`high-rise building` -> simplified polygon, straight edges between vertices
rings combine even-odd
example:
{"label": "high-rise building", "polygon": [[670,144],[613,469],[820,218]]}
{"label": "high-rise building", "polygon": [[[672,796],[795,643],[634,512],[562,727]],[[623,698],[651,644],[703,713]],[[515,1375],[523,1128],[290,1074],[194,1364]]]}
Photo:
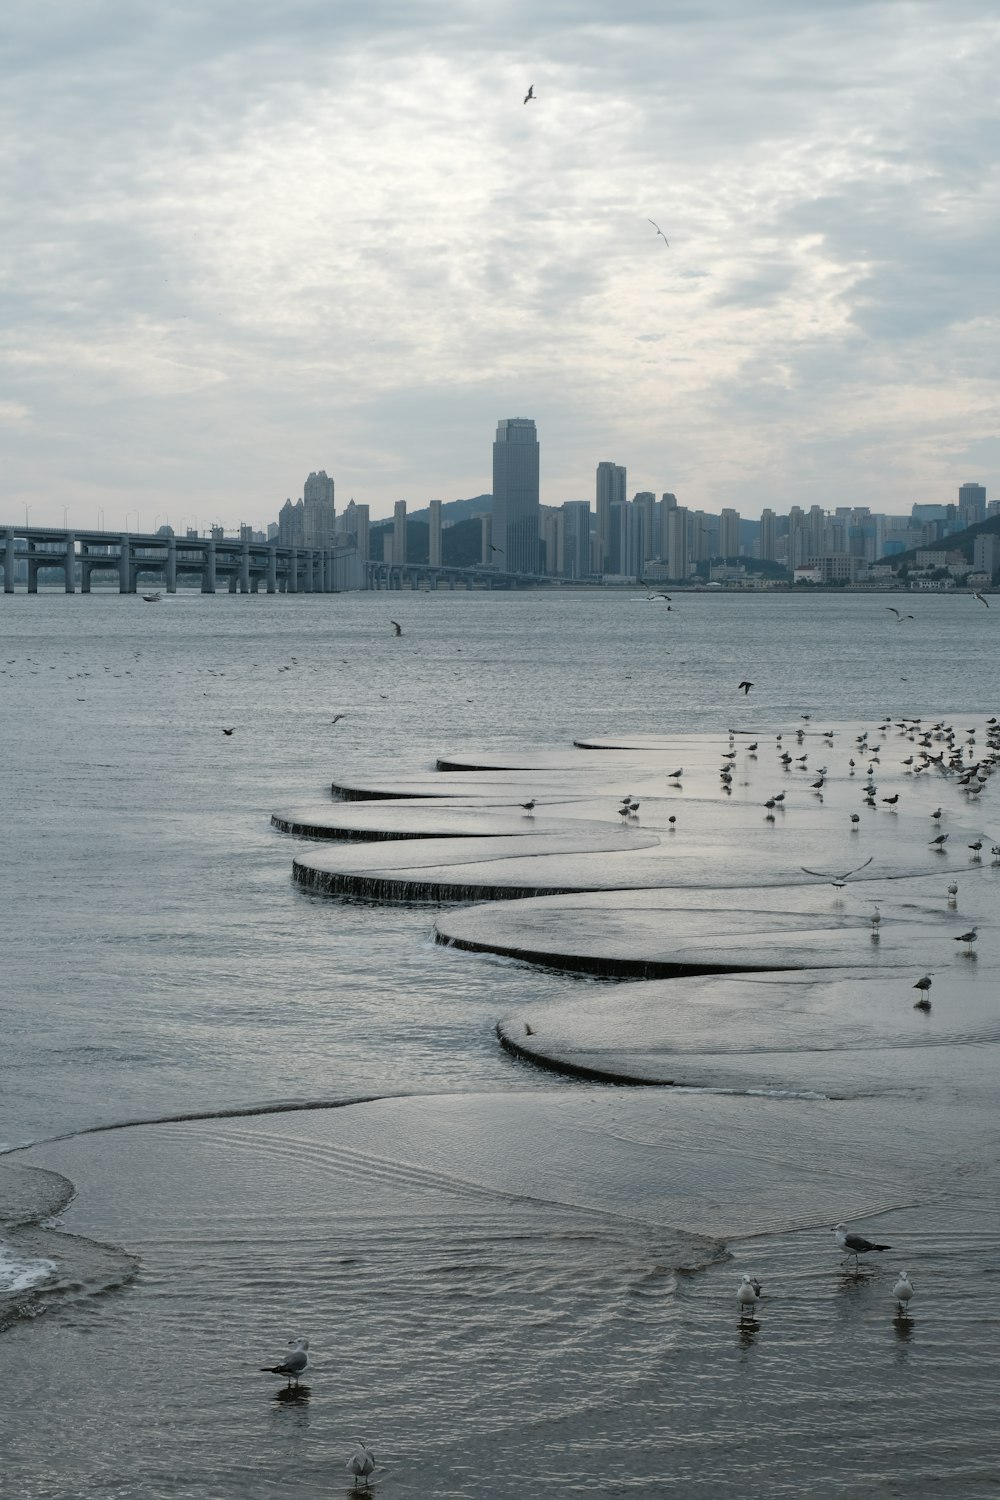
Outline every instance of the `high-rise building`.
{"label": "high-rise building", "polygon": [[689,546],[688,525],[689,513],[686,507],[675,506],[669,511],[666,529],[666,548],[664,560],[667,566],[668,576],[672,579],[682,580],[688,578],[689,568]]}
{"label": "high-rise building", "polygon": [[391,548],[392,554],[391,563],[396,566],[404,566],[407,561],[407,507],[405,499],[395,502],[394,509],[392,541]]}
{"label": "high-rise building", "polygon": [[310,472],[303,489],[303,540],[306,547],[332,547],[335,527],[334,482],[324,471]]}
{"label": "high-rise building", "polygon": [[494,554],[492,539],[492,519],[490,515],[484,514],[479,516],[481,536],[481,565],[486,566],[497,566],[502,569],[506,566],[501,554]]}
{"label": "high-rise building", "polygon": [[652,492],[637,492],[632,503],[636,513],[637,532],[636,543],[637,559],[636,575],[641,576],[645,561],[654,559],[659,553],[655,527],[656,497]]}
{"label": "high-rise building", "polygon": [[429,501],[429,553],[428,560],[430,566],[440,566],[442,561],[442,502],[438,499]]}
{"label": "high-rise building", "polygon": [[738,512],[731,508],[722,508],[719,520],[719,555],[724,559],[728,560],[738,558],[740,554],[740,517]]}
{"label": "high-rise building", "polygon": [[986,519],[986,488],[980,484],[971,482],[962,485],[959,489],[959,518],[963,528],[977,523]]}
{"label": "high-rise building", "polygon": [[541,506],[540,511],[540,538],[542,545],[542,569],[548,576],[562,576],[564,568],[564,539],[563,514],[560,508]]}
{"label": "high-rise building", "polygon": [[357,553],[362,563],[369,560],[369,545],[370,514],[368,505],[356,505],[352,497],[343,516],[343,529],[345,534],[354,538]]}
{"label": "high-rise building", "polygon": [[776,560],[777,552],[776,517],[774,511],[768,507],[761,512],[758,551],[761,560],[770,561]]}
{"label": "high-rise building", "polygon": [[626,477],[626,468],[609,461],[602,461],[597,465],[596,478],[596,532],[599,563],[599,571],[611,571],[611,505],[625,503]]}
{"label": "high-rise building", "polygon": [[500,420],[493,448],[493,483],[492,538],[494,546],[502,549],[502,566],[508,571],[534,574],[538,572],[539,552],[539,447],[534,420],[517,418]]}
{"label": "high-rise building", "polygon": [[591,575],[591,508],[589,502],[567,502],[562,506],[563,518],[563,576],[570,579],[581,579]]}

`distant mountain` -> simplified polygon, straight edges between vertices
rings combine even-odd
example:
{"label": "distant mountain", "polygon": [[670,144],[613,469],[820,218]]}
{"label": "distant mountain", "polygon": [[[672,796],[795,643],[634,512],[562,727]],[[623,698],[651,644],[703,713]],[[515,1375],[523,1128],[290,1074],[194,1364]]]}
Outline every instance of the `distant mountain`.
{"label": "distant mountain", "polygon": [[[444,525],[468,519],[478,514],[492,511],[492,494],[488,494],[442,503],[442,521]],[[408,511],[407,521],[421,521],[429,523],[429,507],[414,511]],[[372,523],[372,527],[392,524],[391,518]]]}

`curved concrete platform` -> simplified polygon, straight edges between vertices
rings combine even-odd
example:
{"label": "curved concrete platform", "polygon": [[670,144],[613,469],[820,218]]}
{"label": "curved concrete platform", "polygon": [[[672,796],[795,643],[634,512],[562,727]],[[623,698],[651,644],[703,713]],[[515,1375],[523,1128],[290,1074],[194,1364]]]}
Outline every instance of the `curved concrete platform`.
{"label": "curved concrete platform", "polygon": [[[564,895],[495,905],[479,905],[440,915],[434,928],[438,942],[592,976],[653,979],[684,973],[708,973],[760,969],[874,966],[880,968],[917,962],[934,969],[966,960],[966,946],[954,939],[995,911],[1000,872],[985,870],[962,882],[960,906],[949,905],[945,879],[937,876],[855,882],[840,893],[815,883],[766,889],[653,890]],[[971,964],[1000,963],[992,928],[984,926]],[[873,940],[871,917],[877,901],[881,919],[878,938]]]}
{"label": "curved concrete platform", "polygon": [[[271,824],[282,832],[318,840],[361,841],[542,836],[575,833],[592,826],[580,819],[550,817],[505,806],[497,809],[486,803],[461,806],[442,799],[408,799],[402,802],[315,802],[272,813]],[[603,826],[595,825],[600,836],[608,833],[607,819]]]}
{"label": "curved concrete platform", "polygon": [[[507,1049],[541,1066],[605,1082],[703,1087],[861,1092],[876,1086],[900,1089],[926,1086],[940,1074],[933,1053],[942,1048],[970,1048],[961,1070],[971,1087],[978,1069],[985,1087],[991,1067],[990,1050],[975,1051],[1000,1040],[1000,1010],[995,1001],[997,972],[962,963],[938,976],[929,1011],[914,1008],[914,985],[922,971],[912,966],[718,975],[586,988],[560,1003],[527,1006],[498,1023],[498,1035]],[[925,1056],[906,1057],[915,1048]]]}
{"label": "curved concrete platform", "polygon": [[633,829],[592,830],[581,824],[578,832],[563,834],[413,840],[401,848],[392,844],[348,845],[302,855],[293,863],[293,878],[304,887],[317,892],[376,900],[448,902],[475,899],[504,900],[534,895],[539,891],[553,892],[577,889],[573,871],[591,869],[594,880],[605,862],[620,857],[631,859],[637,849],[657,844],[656,837]]}

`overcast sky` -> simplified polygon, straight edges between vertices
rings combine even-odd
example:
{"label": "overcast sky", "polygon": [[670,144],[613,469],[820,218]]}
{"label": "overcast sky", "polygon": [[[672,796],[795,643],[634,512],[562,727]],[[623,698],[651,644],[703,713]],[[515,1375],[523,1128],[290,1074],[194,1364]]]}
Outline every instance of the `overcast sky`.
{"label": "overcast sky", "polygon": [[524,0],[158,0],[41,0],[6,8],[2,26],[0,416],[4,520],[97,525],[265,524],[314,468],[334,476],[339,510],[353,497],[382,517],[399,497],[416,506],[490,491],[494,428],[499,417],[534,417],[541,442],[543,503],[593,498],[595,465],[605,458],[628,466],[628,490],[675,491],[681,504],[704,509],[860,504],[902,513],[915,501],[949,501],[969,478],[999,497],[1000,13],[994,0],[870,3],[866,0]]}

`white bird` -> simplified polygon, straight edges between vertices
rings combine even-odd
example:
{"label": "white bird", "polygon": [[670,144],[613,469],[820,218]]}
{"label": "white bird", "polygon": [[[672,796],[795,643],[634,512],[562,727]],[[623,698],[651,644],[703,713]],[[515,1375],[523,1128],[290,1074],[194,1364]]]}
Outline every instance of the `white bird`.
{"label": "white bird", "polygon": [[650,219],[646,221],[651,223],[656,231],[657,235],[663,238],[668,248],[669,246],[669,241],[660,227],[655,222]]}
{"label": "white bird", "polygon": [[679,779],[683,774],[683,768],[679,768],[673,772],[668,774],[668,779]]}
{"label": "white bird", "polygon": [[853,1256],[857,1265],[859,1256],[874,1251],[884,1251],[891,1248],[891,1246],[870,1241],[864,1237],[847,1231],[841,1222],[833,1228],[839,1246],[847,1252],[849,1257]]}
{"label": "white bird", "polygon": [[880,910],[876,903],[875,909],[871,917],[872,936],[877,937],[879,933],[879,928],[882,920]]}
{"label": "white bird", "polygon": [[366,1488],[369,1483],[369,1478],[375,1467],[376,1462],[374,1453],[365,1440],[355,1440],[355,1447],[345,1467],[354,1477],[355,1487],[360,1479],[364,1479]]}
{"label": "white bird", "polygon": [[741,1320],[748,1309],[752,1310],[762,1291],[761,1283],[755,1278],[751,1277],[748,1273],[744,1273],[737,1291],[737,1301],[740,1308]]}
{"label": "white bird", "polygon": [[821,872],[801,867],[803,872],[830,881],[834,888],[839,889],[843,888],[850,876],[865,868],[872,862],[874,857],[870,856],[862,865],[842,873],[830,872]]}
{"label": "white bird", "polygon": [[287,1376],[289,1386],[294,1382],[299,1384],[299,1378],[305,1371],[309,1363],[308,1352],[309,1342],[308,1338],[299,1338],[288,1342],[293,1351],[282,1363],[272,1367],[260,1367],[262,1372],[277,1374]]}
{"label": "white bird", "polygon": [[905,1269],[900,1272],[899,1277],[891,1291],[901,1313],[906,1312],[910,1300],[914,1294],[914,1288],[909,1279]]}

